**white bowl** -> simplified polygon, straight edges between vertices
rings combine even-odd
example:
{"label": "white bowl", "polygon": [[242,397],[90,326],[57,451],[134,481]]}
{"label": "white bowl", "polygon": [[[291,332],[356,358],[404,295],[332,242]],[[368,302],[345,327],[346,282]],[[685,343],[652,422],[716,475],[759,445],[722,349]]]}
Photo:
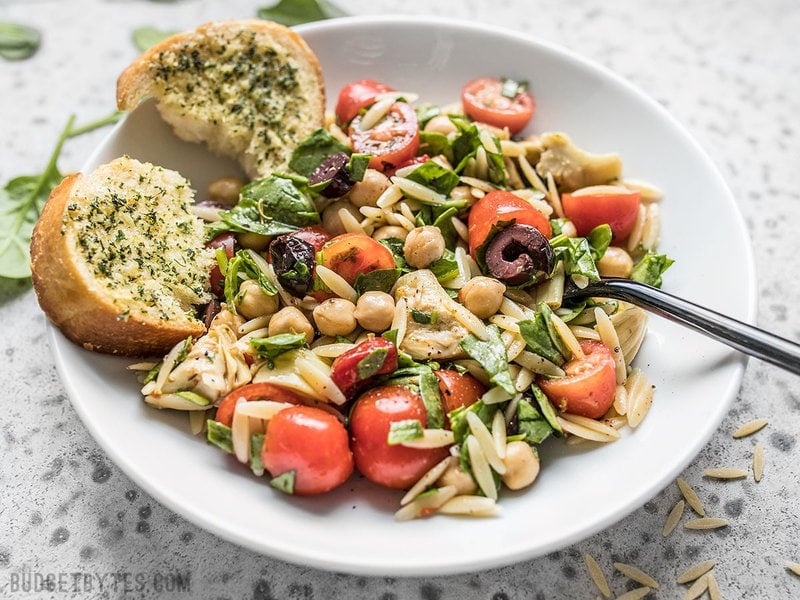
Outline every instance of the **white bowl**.
{"label": "white bowl", "polygon": [[[142,401],[127,361],[85,352],[51,329],[51,338],[59,369],[73,404],[91,432],[117,465],[156,499],[193,522],[230,541],[285,560],[326,569],[372,575],[428,575],[470,571],[520,561],[562,548],[617,522],[659,492],[687,465],[718,427],[738,389],[745,361],[739,354],[688,330],[653,316],[650,331],[637,362],[656,385],[654,406],[642,425],[612,445],[571,449],[556,439],[544,444],[540,479],[526,492],[502,495],[500,517],[485,519],[438,517],[402,523],[392,519],[400,494],[376,488],[357,477],[332,494],[314,498],[289,498],[269,487],[215,448],[188,434],[185,416],[148,408]],[[664,277],[666,290],[744,320],[753,320],[755,291],[752,260],[742,220],[730,193],[713,165],[689,135],[656,103],[612,73],[557,47],[499,29],[452,21],[390,17],[331,20],[298,28],[322,62],[330,103],[345,82],[363,78],[377,79],[436,103],[456,100],[463,82],[482,75],[508,76],[528,81],[539,105],[530,131],[561,130],[591,152],[620,152],[626,176],[650,181],[664,190],[661,249],[677,261]],[[203,148],[178,141],[162,123],[152,105],[146,104],[129,116],[87,162],[87,169],[125,153],[180,170],[200,190],[215,177],[239,171],[233,163],[210,156]]]}

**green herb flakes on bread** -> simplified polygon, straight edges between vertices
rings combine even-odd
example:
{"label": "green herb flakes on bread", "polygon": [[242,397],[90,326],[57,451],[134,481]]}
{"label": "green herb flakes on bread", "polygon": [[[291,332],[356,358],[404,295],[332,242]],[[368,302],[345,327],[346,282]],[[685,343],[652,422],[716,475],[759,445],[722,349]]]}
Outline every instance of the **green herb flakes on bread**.
{"label": "green herb flakes on bread", "polygon": [[122,156],[90,173],[69,175],[53,190],[33,231],[31,249],[32,280],[41,307],[50,320],[70,339],[88,349],[106,353],[134,356],[163,354],[183,338],[203,335],[206,325],[196,317],[197,308],[210,300],[209,273],[214,261],[213,251],[205,247],[203,223],[190,212],[195,196],[187,181],[177,172]]}
{"label": "green herb flakes on bread", "polygon": [[174,35],[146,51],[120,75],[117,85],[117,105],[122,110],[131,110],[147,98],[154,98],[162,118],[172,126],[177,136],[188,141],[205,143],[212,152],[237,159],[249,177],[255,179],[286,169],[293,149],[313,131],[323,125],[325,108],[324,85],[318,60],[302,38],[283,25],[263,20],[239,20],[205,24],[192,31]]}

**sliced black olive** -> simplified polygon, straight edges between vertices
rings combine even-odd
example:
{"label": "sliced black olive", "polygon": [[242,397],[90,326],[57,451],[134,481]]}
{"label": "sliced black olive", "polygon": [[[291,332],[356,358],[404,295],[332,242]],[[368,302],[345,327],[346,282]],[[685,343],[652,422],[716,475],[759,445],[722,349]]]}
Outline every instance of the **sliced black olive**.
{"label": "sliced black olive", "polygon": [[346,152],[338,152],[329,156],[313,171],[309,177],[309,185],[315,185],[327,183],[320,193],[327,198],[337,198],[343,196],[353,187],[354,183],[349,174],[346,167],[350,159]]}
{"label": "sliced black olive", "polygon": [[488,244],[485,255],[485,262],[490,275],[509,285],[518,286],[533,281],[537,274],[542,273],[550,274],[554,266],[555,256],[547,238],[534,227],[522,224],[513,224],[500,231]]}
{"label": "sliced black olive", "polygon": [[312,281],[313,270],[315,265],[315,251],[313,245],[297,237],[287,234],[276,238],[270,243],[269,250],[272,264],[278,280],[283,287],[294,296],[302,298],[307,293]]}
{"label": "sliced black olive", "polygon": [[203,319],[206,330],[210,329],[212,321],[221,310],[221,303],[218,298],[213,298],[206,307],[204,311]]}

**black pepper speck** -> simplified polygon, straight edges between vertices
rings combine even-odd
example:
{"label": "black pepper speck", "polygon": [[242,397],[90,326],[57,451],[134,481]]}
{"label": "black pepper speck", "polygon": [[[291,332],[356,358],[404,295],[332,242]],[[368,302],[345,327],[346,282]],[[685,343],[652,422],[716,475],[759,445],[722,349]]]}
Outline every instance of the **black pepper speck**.
{"label": "black pepper speck", "polygon": [[135,490],[129,490],[125,492],[125,498],[130,502],[131,502],[135,501],[138,497],[138,492]]}
{"label": "black pepper speck", "polygon": [[85,560],[89,560],[95,558],[98,553],[97,549],[91,546],[84,546],[80,551],[79,555],[81,559]]}
{"label": "black pepper speck", "polygon": [[138,513],[140,518],[143,519],[147,519],[151,516],[152,512],[152,510],[150,506],[144,506],[139,509]]}
{"label": "black pepper speck", "polygon": [[0,567],[8,567],[10,563],[10,556],[11,556],[9,551],[4,549],[5,550],[0,550]]}

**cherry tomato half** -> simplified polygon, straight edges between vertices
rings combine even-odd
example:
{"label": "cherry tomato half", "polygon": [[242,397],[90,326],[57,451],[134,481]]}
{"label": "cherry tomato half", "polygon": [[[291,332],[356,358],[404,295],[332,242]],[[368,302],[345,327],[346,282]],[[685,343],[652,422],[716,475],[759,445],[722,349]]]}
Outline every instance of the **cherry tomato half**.
{"label": "cherry tomato half", "polygon": [[394,258],[390,250],[379,242],[366,235],[358,233],[345,233],[331,239],[322,247],[322,264],[335,272],[345,279],[350,285],[354,284],[358,274],[380,269],[393,269],[395,265]]}
{"label": "cherry tomato half", "polygon": [[368,167],[382,171],[391,169],[411,159],[415,156],[420,144],[418,119],[414,110],[410,105],[404,102],[396,102],[390,106],[387,115],[371,128],[365,130],[361,130],[362,115],[357,115],[352,121],[349,130],[349,134],[354,152],[373,155]]}
{"label": "cherry tomato half", "polygon": [[378,375],[390,373],[396,370],[398,366],[398,356],[397,351],[393,343],[383,338],[372,338],[364,341],[335,358],[331,366],[331,379],[348,399],[352,398],[355,394]]}
{"label": "cherry tomato half", "polygon": [[549,239],[552,235],[552,228],[547,217],[536,209],[530,203],[510,192],[503,190],[493,190],[481,198],[471,207],[468,219],[469,250],[474,259],[476,249],[484,243],[494,224],[505,221],[514,221],[518,224],[531,225]]}
{"label": "cherry tomato half", "polygon": [[418,420],[425,426],[427,415],[422,399],[407,387],[398,385],[390,385],[370,389],[356,400],[350,415],[350,426],[351,444],[356,468],[368,479],[376,484],[395,489],[407,489],[432,467],[448,455],[448,448],[421,449],[388,444],[388,437],[392,423],[407,420]]}
{"label": "cherry tomato half", "polygon": [[575,226],[579,236],[584,236],[597,226],[606,223],[610,226],[614,241],[623,240],[629,236],[636,222],[640,204],[640,192],[619,186],[599,185],[584,188],[562,195],[562,203],[565,216],[571,220]]}
{"label": "cherry tomato half", "polygon": [[239,398],[244,398],[245,401],[262,400],[269,400],[277,402],[284,402],[294,404],[303,404],[309,401],[305,397],[287,388],[268,382],[248,384],[234,390],[227,394],[219,404],[216,411],[215,420],[229,427],[232,425],[234,410]]}
{"label": "cherry tomato half", "polygon": [[486,391],[486,387],[473,376],[468,373],[463,373],[450,369],[440,369],[433,372],[437,378],[446,417],[453,410],[474,404]]}
{"label": "cherry tomato half", "polygon": [[261,454],[265,469],[274,477],[294,470],[294,493],[300,495],[314,495],[329,491],[345,482],[353,472],[354,464],[345,427],[335,416],[316,408],[305,406],[298,406],[280,410],[268,423]]}
{"label": "cherry tomato half", "polygon": [[553,405],[560,411],[595,419],[601,418],[609,409],[613,402],[616,389],[615,361],[610,350],[601,342],[590,340],[584,340],[579,343],[585,355],[584,359],[573,359],[564,366],[566,377],[554,378],[538,378],[538,384]]}
{"label": "cherry tomato half", "polygon": [[360,110],[367,107],[373,103],[378,95],[387,92],[395,90],[386,84],[372,80],[365,79],[352,82],[344,86],[341,90],[338,96],[335,108],[335,113],[337,121],[340,125],[346,125],[358,114]]}
{"label": "cherry tomato half", "polygon": [[512,97],[504,96],[504,80],[489,77],[472,80],[463,87],[461,97],[465,114],[476,121],[482,122],[495,127],[502,128],[506,127],[512,135],[522,130],[528,123],[532,117],[535,110],[535,104],[533,96],[526,90],[519,91],[515,89],[516,94]]}

